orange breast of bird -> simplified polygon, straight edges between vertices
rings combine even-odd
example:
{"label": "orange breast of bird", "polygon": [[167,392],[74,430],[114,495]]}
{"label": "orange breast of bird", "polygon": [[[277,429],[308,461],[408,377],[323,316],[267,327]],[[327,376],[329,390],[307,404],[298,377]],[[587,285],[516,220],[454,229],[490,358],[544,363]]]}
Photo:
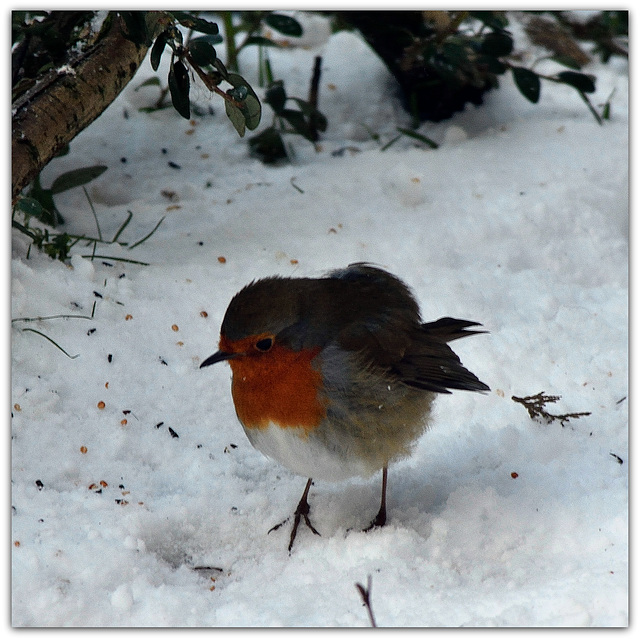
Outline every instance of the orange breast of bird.
{"label": "orange breast of bird", "polygon": [[321,393],[322,377],[319,371],[312,365],[312,361],[319,352],[319,348],[295,351],[276,343],[267,353],[256,352],[252,347],[256,340],[254,336],[234,342],[221,340],[220,348],[240,355],[229,360],[233,375],[232,384],[232,394],[237,416],[246,428],[264,428],[273,423],[283,428],[300,428],[310,431],[317,427],[326,415],[326,406]]}

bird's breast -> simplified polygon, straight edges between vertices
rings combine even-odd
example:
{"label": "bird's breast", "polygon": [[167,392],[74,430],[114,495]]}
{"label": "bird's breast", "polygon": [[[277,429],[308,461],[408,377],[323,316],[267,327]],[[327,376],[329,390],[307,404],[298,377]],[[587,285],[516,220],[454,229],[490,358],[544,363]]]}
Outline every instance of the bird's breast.
{"label": "bird's breast", "polygon": [[279,345],[275,345],[268,353],[261,353],[235,358],[229,361],[233,373],[232,394],[238,418],[247,429],[262,429],[271,424],[286,428],[300,428],[306,430],[311,430],[318,426],[326,415],[326,408],[322,393],[322,375],[313,365],[312,361],[319,352],[320,348],[294,351]]}

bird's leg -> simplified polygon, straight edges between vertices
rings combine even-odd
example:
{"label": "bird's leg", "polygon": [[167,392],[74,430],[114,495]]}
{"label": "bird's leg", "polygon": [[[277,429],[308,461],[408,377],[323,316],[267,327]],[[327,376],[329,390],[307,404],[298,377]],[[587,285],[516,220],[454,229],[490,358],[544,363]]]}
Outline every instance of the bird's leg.
{"label": "bird's leg", "polygon": [[382,472],[382,491],[380,508],[376,516],[370,524],[370,525],[363,530],[367,532],[375,528],[384,526],[386,522],[386,500],[387,478],[387,466],[384,466]]}
{"label": "bird's leg", "polygon": [[290,552],[297,534],[297,531],[301,518],[304,518],[304,521],[308,528],[316,535],[321,535],[313,526],[308,516],[310,510],[310,506],[307,500],[308,494],[313,481],[309,477],[302,496],[294,513],[294,524],[291,532],[289,545],[288,546],[288,551]]}
{"label": "bird's leg", "polygon": [[[311,531],[316,535],[321,535],[313,526],[308,516],[310,510],[310,506],[307,499],[310,488],[312,484],[312,479],[309,477],[303,493],[294,513],[294,522],[289,541],[288,550],[290,553],[297,534],[297,530],[302,518]],[[276,530],[282,526],[289,518],[271,528],[268,533]]]}

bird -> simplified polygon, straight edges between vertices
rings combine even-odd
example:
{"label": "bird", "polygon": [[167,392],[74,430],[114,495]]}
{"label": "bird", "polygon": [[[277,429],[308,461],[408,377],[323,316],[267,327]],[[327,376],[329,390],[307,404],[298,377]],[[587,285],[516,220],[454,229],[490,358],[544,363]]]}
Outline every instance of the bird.
{"label": "bird", "polygon": [[[365,531],[383,526],[387,519],[387,484],[389,464],[410,455],[415,444],[428,427],[431,408],[437,394],[447,394],[454,390],[486,392],[491,389],[463,365],[448,342],[485,332],[477,322],[444,317],[428,323],[421,320],[419,306],[411,290],[400,278],[371,263],[355,262],[317,278],[272,276],[252,281],[232,298],[222,320],[217,351],[200,363],[200,369],[226,360],[232,369],[231,391],[236,414],[250,443],[264,455],[308,480],[296,510],[287,548],[291,552],[301,521],[316,535],[321,535],[310,520],[309,492],[314,480],[334,482],[383,472],[380,509]],[[268,531],[279,529],[288,519]]]}

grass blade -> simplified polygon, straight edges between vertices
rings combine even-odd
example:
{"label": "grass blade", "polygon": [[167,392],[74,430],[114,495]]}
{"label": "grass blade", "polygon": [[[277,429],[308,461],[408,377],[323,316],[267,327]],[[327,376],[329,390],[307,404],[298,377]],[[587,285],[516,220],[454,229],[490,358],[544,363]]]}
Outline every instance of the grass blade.
{"label": "grass blade", "polygon": [[70,318],[79,319],[93,319],[93,315],[91,316],[68,314],[59,314],[55,315],[47,316],[25,317],[21,317],[12,319],[11,322],[33,322],[40,321],[63,318],[66,319]]}
{"label": "grass blade", "polygon": [[133,215],[133,214],[129,209],[128,211],[128,217],[118,230],[112,240],[112,244],[113,243],[117,242],[118,239],[121,234],[127,226],[131,220]]}
{"label": "grass blade", "polygon": [[86,198],[87,198],[91,210],[97,227],[98,237],[101,242],[103,241],[101,230],[97,216],[96,212],[91,199],[84,185],[82,188]]}
{"label": "grass blade", "polygon": [[137,264],[143,266],[148,266],[151,264],[145,262],[136,260],[113,256],[94,254],[89,254],[85,255],[81,255],[82,258],[90,259],[99,258],[97,259],[111,260],[133,264]]}
{"label": "grass blade", "polygon": [[140,245],[150,238],[155,232],[164,220],[166,216],[163,216],[155,226],[150,233],[130,246],[129,249],[132,249]]}
{"label": "grass blade", "polygon": [[29,328],[25,328],[21,331],[25,332],[29,331],[37,334],[41,336],[50,342],[71,359],[77,358],[80,354],[71,355],[52,339],[45,334],[35,329]]}
{"label": "grass blade", "polygon": [[422,142],[428,146],[433,149],[438,149],[439,145],[432,140],[426,136],[410,129],[403,128],[401,127],[397,127],[397,131],[406,136],[411,137],[418,140]]}

